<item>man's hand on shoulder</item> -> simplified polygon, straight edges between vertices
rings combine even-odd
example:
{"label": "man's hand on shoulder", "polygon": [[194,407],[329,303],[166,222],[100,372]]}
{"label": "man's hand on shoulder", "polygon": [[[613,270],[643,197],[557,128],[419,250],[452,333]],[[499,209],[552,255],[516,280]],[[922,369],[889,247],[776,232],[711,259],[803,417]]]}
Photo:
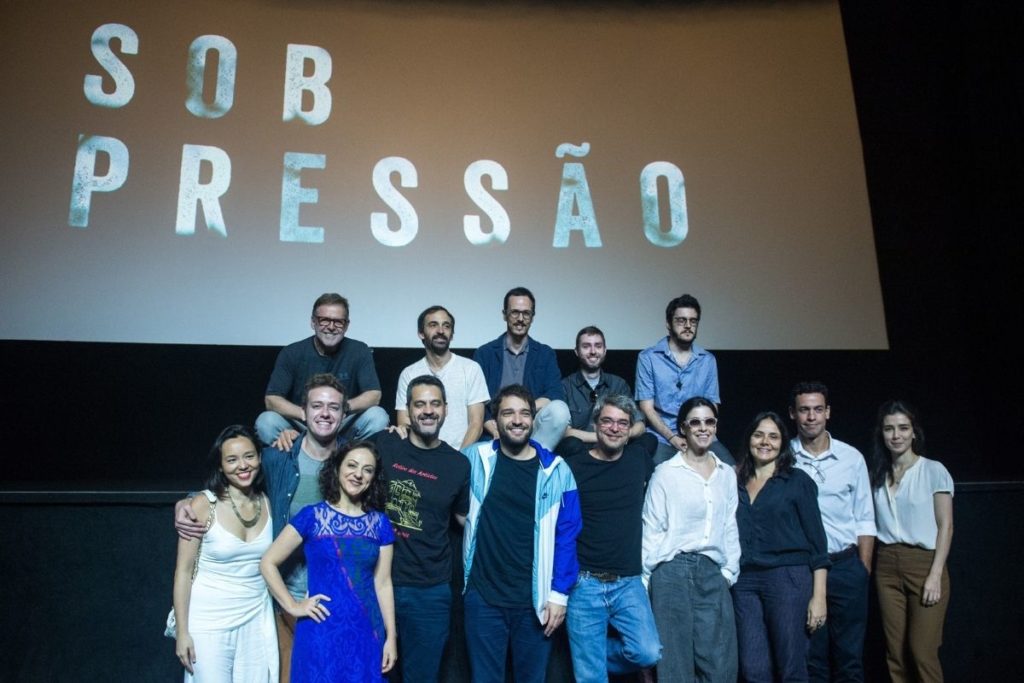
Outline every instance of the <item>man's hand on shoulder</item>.
{"label": "man's hand on shoulder", "polygon": [[296,440],[300,435],[298,431],[293,429],[285,429],[280,432],[277,439],[271,444],[273,447],[283,452],[289,452],[293,446]]}
{"label": "man's hand on shoulder", "polygon": [[177,533],[182,540],[201,539],[206,531],[206,525],[199,522],[195,513],[191,505],[191,499],[186,498],[178,501],[175,505],[174,526]]}
{"label": "man's hand on shoulder", "polygon": [[395,434],[400,438],[404,440],[408,438],[408,427],[404,425],[391,425],[387,428],[387,432]]}
{"label": "man's hand on shoulder", "polygon": [[570,427],[566,430],[565,437],[573,437],[584,443],[593,444],[597,442],[596,432],[577,429]]}

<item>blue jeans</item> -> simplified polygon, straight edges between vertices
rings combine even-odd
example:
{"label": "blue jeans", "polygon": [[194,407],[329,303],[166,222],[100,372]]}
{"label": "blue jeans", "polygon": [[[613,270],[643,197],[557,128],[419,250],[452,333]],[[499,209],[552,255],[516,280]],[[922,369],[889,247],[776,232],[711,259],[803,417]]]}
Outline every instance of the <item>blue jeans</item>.
{"label": "blue jeans", "polygon": [[[387,412],[379,406],[373,406],[361,412],[349,414],[343,419],[340,432],[345,441],[362,440],[377,432],[387,428],[389,421]],[[264,411],[257,418],[255,422],[255,429],[260,440],[266,445],[272,444],[277,438],[281,431],[288,429],[294,429],[302,433],[306,433],[306,425],[300,421],[289,419],[273,411]]]}
{"label": "blue jeans", "polygon": [[544,683],[551,649],[551,639],[544,636],[544,628],[540,623],[533,607],[514,608],[496,607],[487,603],[475,589],[468,588],[464,597],[466,639],[473,683],[505,683],[505,668],[508,649],[511,644],[513,667],[513,680],[517,683]]}
{"label": "blue jeans", "polygon": [[450,584],[444,583],[428,587],[394,586],[395,607],[397,620],[399,655],[398,663],[401,668],[403,683],[437,683],[440,665],[449,634],[452,598]]}
{"label": "blue jeans", "polygon": [[776,680],[803,682],[808,681],[807,662],[809,639],[806,627],[808,605],[812,591],[812,573],[807,565],[759,569],[743,567],[732,592],[736,617],[740,672],[747,683],[771,683]]}
{"label": "blue jeans", "polygon": [[[577,683],[607,682],[609,673],[619,675],[654,666],[661,657],[661,645],[647,593],[639,576],[623,577],[615,581],[602,582],[585,571],[580,573],[578,581],[569,598],[566,622],[571,650],[574,674]],[[609,623],[618,634],[609,637],[608,630]]]}
{"label": "blue jeans", "polygon": [[820,628],[812,635],[808,663],[810,681],[825,683],[831,681],[838,683],[864,683],[863,647],[867,622],[869,574],[857,554],[853,553],[844,559],[835,561],[828,573],[827,582],[827,620],[825,628]]}
{"label": "blue jeans", "polygon": [[735,617],[728,583],[717,564],[706,556],[698,553],[680,553],[671,560],[658,565],[653,571],[650,580],[651,603],[663,647],[663,656],[657,667],[658,683],[735,683],[738,671]]}

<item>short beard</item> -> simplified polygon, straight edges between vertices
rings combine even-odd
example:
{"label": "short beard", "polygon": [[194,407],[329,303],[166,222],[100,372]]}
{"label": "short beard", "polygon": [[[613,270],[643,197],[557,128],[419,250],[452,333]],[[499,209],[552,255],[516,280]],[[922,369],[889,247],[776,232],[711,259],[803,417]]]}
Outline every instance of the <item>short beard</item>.
{"label": "short beard", "polygon": [[499,441],[503,450],[512,455],[518,455],[529,446],[529,435],[522,444],[518,444],[511,441],[507,435],[499,433]]}

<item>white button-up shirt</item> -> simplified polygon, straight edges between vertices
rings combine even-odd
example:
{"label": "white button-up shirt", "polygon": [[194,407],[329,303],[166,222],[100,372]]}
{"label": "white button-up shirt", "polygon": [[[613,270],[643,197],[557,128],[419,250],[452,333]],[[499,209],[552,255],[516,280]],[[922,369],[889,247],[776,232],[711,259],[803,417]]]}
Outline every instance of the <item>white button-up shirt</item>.
{"label": "white button-up shirt", "polygon": [[857,544],[857,536],[876,536],[876,530],[873,504],[867,467],[863,455],[855,448],[831,437],[828,433],[829,447],[817,457],[803,449],[799,437],[792,439],[791,448],[795,456],[795,465],[806,472],[818,486],[818,502],[826,534],[829,553],[835,553]]}
{"label": "white button-up shirt", "polygon": [[731,586],[739,575],[740,548],[738,530],[735,515],[738,503],[737,481],[734,470],[720,461],[711,452],[707,456],[715,460],[715,468],[708,480],[687,464],[680,452],[655,470],[647,489],[643,512],[643,576],[645,583],[656,566],[673,558],[680,552],[703,554],[716,563]]}
{"label": "white button-up shirt", "polygon": [[874,491],[874,501],[877,518],[878,540],[883,543],[901,543],[920,547],[929,550],[935,550],[938,530],[934,509],[935,494],[953,494],[954,484],[949,472],[941,463],[920,456],[917,461],[906,471],[894,492],[886,483]]}

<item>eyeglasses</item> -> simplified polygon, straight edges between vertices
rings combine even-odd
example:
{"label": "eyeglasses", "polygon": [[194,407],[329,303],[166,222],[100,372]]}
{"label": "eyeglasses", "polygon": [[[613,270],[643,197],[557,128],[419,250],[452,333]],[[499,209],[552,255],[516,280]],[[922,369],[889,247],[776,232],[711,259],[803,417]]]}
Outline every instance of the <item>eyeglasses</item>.
{"label": "eyeglasses", "polygon": [[518,310],[510,310],[505,312],[506,316],[513,319],[520,319],[526,321],[531,320],[534,315],[534,311]]}
{"label": "eyeglasses", "polygon": [[607,429],[614,426],[621,430],[629,430],[632,424],[626,419],[616,419],[609,417],[602,417],[598,419],[597,424],[601,427]]}
{"label": "eyeglasses", "polygon": [[715,427],[719,421],[714,417],[710,417],[705,419],[697,418],[691,418],[686,421],[686,425],[693,429],[697,429],[702,426],[709,427]]}
{"label": "eyeglasses", "polygon": [[314,316],[314,321],[316,322],[317,326],[323,329],[328,329],[334,327],[343,329],[350,323],[349,319],[341,319],[318,316]]}
{"label": "eyeglasses", "polygon": [[674,317],[672,321],[674,325],[678,326],[696,328],[699,324],[699,318]]}

